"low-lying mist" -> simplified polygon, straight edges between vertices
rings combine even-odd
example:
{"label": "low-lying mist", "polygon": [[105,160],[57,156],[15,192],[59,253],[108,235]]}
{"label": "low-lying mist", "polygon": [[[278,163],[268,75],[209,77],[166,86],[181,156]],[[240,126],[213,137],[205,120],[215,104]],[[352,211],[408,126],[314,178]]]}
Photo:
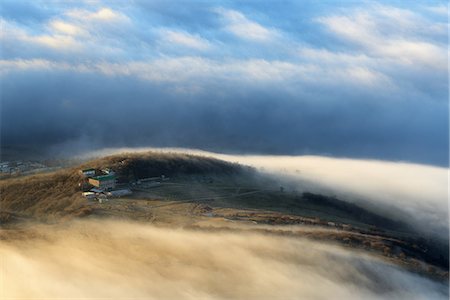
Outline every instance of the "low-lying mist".
{"label": "low-lying mist", "polygon": [[219,232],[195,230],[160,228],[149,225],[119,221],[86,220],[62,225],[37,225],[20,234],[4,230],[3,234],[12,236],[2,239],[0,246],[0,257],[2,257],[3,283],[0,290],[3,298],[51,298],[172,299],[448,299],[447,286],[408,272],[374,257],[336,246],[297,238],[239,231]]}
{"label": "low-lying mist", "polygon": [[124,152],[156,150],[157,151],[184,152],[213,157],[252,166],[269,175],[274,175],[289,190],[316,192],[336,196],[342,200],[353,202],[388,217],[401,220],[416,227],[419,231],[437,236],[448,240],[449,213],[448,204],[448,168],[402,162],[394,162],[370,160],[349,159],[313,156],[277,156],[255,155],[226,155],[196,150],[168,148],[164,149],[138,148],[121,148],[119,149],[107,149],[88,154],[89,156],[102,155]]}
{"label": "low-lying mist", "polygon": [[287,184],[296,189],[313,191],[337,196],[340,199],[356,203],[385,216],[401,220],[415,226],[420,231],[448,238],[449,217],[448,212],[448,169],[439,167],[400,162],[391,162],[367,160],[342,159],[313,156],[300,156],[296,157],[278,156],[244,156],[236,158],[239,162],[262,168],[268,172],[283,176]]}

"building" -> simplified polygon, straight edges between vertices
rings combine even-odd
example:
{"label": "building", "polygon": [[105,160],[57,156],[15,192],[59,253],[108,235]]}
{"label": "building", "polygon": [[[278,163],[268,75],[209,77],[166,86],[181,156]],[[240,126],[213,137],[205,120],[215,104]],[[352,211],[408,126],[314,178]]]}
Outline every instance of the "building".
{"label": "building", "polygon": [[1,162],[0,165],[0,172],[5,173],[10,173],[11,171],[10,162]]}
{"label": "building", "polygon": [[105,175],[115,175],[115,172],[112,170],[108,168],[104,169],[102,169],[101,172]]}
{"label": "building", "polygon": [[83,191],[82,196],[88,199],[92,199],[96,197],[96,194],[92,192],[84,192]]}
{"label": "building", "polygon": [[90,178],[88,180],[90,184],[98,188],[105,190],[109,190],[115,188],[116,184],[116,179],[115,175],[101,175],[103,176],[98,176]]}
{"label": "building", "polygon": [[111,191],[106,193],[107,196],[116,197],[120,197],[132,194],[132,191],[129,189],[119,189],[121,190],[117,190]]}
{"label": "building", "polygon": [[96,172],[96,169],[90,168],[92,169],[86,169],[79,171],[86,177],[90,177],[95,176]]}

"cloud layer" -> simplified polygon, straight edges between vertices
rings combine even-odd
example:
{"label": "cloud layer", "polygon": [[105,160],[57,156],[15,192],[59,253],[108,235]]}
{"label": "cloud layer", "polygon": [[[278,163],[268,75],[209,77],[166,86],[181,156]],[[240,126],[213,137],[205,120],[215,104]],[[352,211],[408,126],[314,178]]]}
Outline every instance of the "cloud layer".
{"label": "cloud layer", "polygon": [[224,156],[217,156],[230,161],[237,161],[263,169],[270,174],[280,175],[284,177],[288,183],[289,187],[299,191],[312,191],[334,195],[343,200],[356,203],[387,217],[400,220],[415,227],[418,232],[425,234],[430,234],[448,240],[449,232],[448,183],[448,169],[423,165],[407,163],[396,163],[379,161],[331,158],[327,157],[308,156]]}
{"label": "cloud layer", "polygon": [[86,149],[107,146],[178,146],[235,152],[281,154],[324,154],[412,161],[443,165],[448,163],[447,21],[444,7],[437,2],[417,2],[406,7],[384,1],[355,4],[322,4],[307,0],[278,3],[239,3],[232,1],[202,1],[182,6],[157,0],[126,3],[104,1],[80,2],[28,3],[9,1],[3,3],[1,17],[2,147],[59,148],[62,153],[76,145]]}
{"label": "cloud layer", "polygon": [[24,239],[1,240],[0,247],[3,267],[6,273],[0,295],[7,298],[26,298],[30,297],[49,298],[94,298],[197,299],[328,299],[332,298],[349,299],[448,299],[447,286],[416,275],[376,258],[332,245],[327,245],[299,238],[241,232],[214,232],[159,228],[149,225],[128,223],[117,221],[85,221],[61,226],[36,226],[20,233],[34,236]]}

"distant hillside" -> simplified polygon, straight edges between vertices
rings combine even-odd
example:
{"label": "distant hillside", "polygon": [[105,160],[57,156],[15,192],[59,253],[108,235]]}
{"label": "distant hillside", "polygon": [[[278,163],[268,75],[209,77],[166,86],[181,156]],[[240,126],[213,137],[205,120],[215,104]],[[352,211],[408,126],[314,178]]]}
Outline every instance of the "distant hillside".
{"label": "distant hillside", "polygon": [[117,172],[118,180],[124,182],[136,179],[164,175],[168,176],[201,174],[206,175],[236,175],[248,170],[242,166],[210,158],[193,155],[149,152],[142,154],[122,154],[96,159],[76,167],[55,172],[0,180],[1,210],[1,219],[10,220],[12,215],[17,215],[45,220],[53,220],[68,215],[86,214],[90,213],[88,208],[83,206],[86,200],[81,197],[78,184],[84,178],[77,172],[83,168],[89,167],[100,168],[110,168]]}

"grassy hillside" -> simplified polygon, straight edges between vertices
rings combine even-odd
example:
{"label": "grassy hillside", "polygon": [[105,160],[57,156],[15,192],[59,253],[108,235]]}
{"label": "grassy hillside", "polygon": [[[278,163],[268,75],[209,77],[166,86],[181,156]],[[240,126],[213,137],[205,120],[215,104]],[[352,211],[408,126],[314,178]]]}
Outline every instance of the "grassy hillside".
{"label": "grassy hillside", "polygon": [[78,184],[84,179],[77,171],[86,167],[104,168],[110,168],[117,172],[118,180],[122,182],[143,178],[164,175],[168,176],[201,174],[206,175],[220,174],[225,175],[239,174],[248,169],[237,164],[233,164],[215,159],[191,155],[149,152],[142,154],[125,154],[115,155],[93,160],[76,167],[51,173],[26,176],[0,180],[0,189],[1,201],[0,210],[4,219],[9,219],[12,213],[24,217],[30,217],[42,220],[52,220],[67,215],[78,214],[82,215],[90,213],[89,208],[83,206],[86,200],[80,196],[80,191]]}
{"label": "grassy hillside", "polygon": [[72,212],[80,207],[84,201],[80,198],[79,193],[78,184],[82,178],[75,170],[66,170],[53,173],[28,176],[7,179],[0,181],[1,204],[0,209],[6,217],[8,213],[13,213],[23,217],[32,217],[41,220],[51,220],[65,215]]}

